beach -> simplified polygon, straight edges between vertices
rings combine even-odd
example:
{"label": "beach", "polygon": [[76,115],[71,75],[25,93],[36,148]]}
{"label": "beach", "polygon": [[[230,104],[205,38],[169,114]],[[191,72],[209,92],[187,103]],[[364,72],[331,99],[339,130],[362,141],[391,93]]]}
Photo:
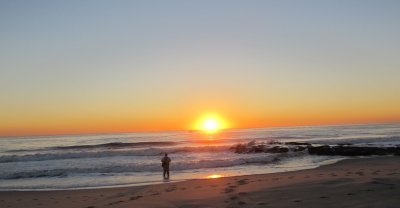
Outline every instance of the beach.
{"label": "beach", "polygon": [[212,135],[208,135],[201,132],[174,131],[170,132],[138,132],[113,134],[65,135],[15,137],[4,137],[0,139],[0,191],[22,190],[27,191],[59,190],[89,188],[103,188],[121,186],[135,186],[159,184],[164,182],[160,179],[161,159],[166,152],[172,158],[171,169],[174,173],[170,180],[174,182],[193,179],[202,179],[215,174],[221,175],[225,177],[273,173],[309,169],[337,162],[352,156],[380,155],[385,154],[391,155],[400,153],[400,124],[383,124],[381,125],[356,125],[268,128],[242,129],[227,129]]}
{"label": "beach", "polygon": [[32,207],[56,207],[60,208],[75,207],[89,208],[102,207],[177,207],[185,208],[204,207],[345,207],[398,207],[400,203],[400,157],[387,157],[362,158],[343,160],[334,164],[322,166],[314,169],[287,172],[229,177],[189,180],[180,182],[169,182],[154,185],[110,188],[71,190],[47,191],[0,191],[0,207],[11,207],[15,208]]}

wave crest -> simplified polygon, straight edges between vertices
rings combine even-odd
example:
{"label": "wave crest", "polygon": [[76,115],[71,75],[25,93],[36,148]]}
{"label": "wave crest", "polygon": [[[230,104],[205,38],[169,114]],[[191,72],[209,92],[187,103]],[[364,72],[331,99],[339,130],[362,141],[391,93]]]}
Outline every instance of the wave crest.
{"label": "wave crest", "polygon": [[194,152],[216,152],[228,150],[230,146],[201,146],[199,147],[187,147],[165,148],[152,148],[129,150],[122,150],[114,151],[116,150],[100,151],[90,151],[68,152],[46,153],[42,153],[23,155],[12,155],[0,156],[0,163],[17,162],[36,161],[65,159],[86,158],[114,157],[117,156],[157,156],[161,155],[165,153],[171,153]]}
{"label": "wave crest", "polygon": [[[143,164],[131,163],[130,164],[116,165],[111,164],[107,166],[99,167],[83,167],[65,168],[49,170],[40,170],[22,171],[10,173],[4,172],[0,173],[0,179],[20,179],[27,178],[50,177],[61,177],[76,174],[107,174],[122,173],[145,172],[157,172],[161,171],[161,166],[157,163],[147,163]],[[185,161],[173,162],[170,167],[175,171],[222,167],[229,167],[238,165],[255,164],[265,164],[277,162],[283,158],[304,155],[304,153],[291,153],[289,154],[257,154],[257,156],[240,158],[233,158],[229,160],[223,159],[207,159],[195,161]]]}

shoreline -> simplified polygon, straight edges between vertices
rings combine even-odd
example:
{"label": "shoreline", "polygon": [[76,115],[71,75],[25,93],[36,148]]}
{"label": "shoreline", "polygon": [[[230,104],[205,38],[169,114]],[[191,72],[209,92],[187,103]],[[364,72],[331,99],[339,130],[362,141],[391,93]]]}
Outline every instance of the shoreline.
{"label": "shoreline", "polygon": [[194,179],[176,182],[149,185],[105,188],[44,191],[0,191],[0,207],[51,207],[55,205],[59,207],[84,207],[88,208],[103,207],[124,207],[128,206],[139,207],[260,207],[268,205],[272,207],[344,207],[352,205],[352,207],[388,207],[394,207],[400,203],[400,199],[393,196],[400,194],[400,157],[392,156],[349,159],[311,169],[274,173],[226,177],[211,179]]}
{"label": "shoreline", "polygon": [[[167,181],[151,182],[135,183],[115,185],[104,186],[84,187],[60,188],[59,189],[55,188],[28,189],[0,189],[0,192],[35,192],[58,191],[62,191],[85,190],[108,189],[118,188],[135,187],[148,186],[164,184],[171,183],[176,183],[194,180],[209,180],[209,178],[201,177],[202,178],[179,179]],[[339,162],[345,160],[352,159],[356,158],[348,158],[342,157],[340,158],[333,158],[326,160],[319,164],[315,166],[309,166],[301,168],[294,168],[290,170],[273,172],[259,173],[250,174],[236,175],[222,176],[221,178],[239,177],[244,176],[261,175],[277,173],[293,172],[298,171],[314,169],[322,167],[327,165],[331,165]],[[371,157],[366,157],[369,158]]]}

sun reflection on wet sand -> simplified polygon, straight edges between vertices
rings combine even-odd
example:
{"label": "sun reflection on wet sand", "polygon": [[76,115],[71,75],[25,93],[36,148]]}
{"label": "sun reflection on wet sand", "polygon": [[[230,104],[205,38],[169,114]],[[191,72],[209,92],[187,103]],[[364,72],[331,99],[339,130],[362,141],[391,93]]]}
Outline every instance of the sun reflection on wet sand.
{"label": "sun reflection on wet sand", "polygon": [[211,175],[210,175],[205,178],[211,179],[214,179],[223,177],[223,175],[215,174]]}

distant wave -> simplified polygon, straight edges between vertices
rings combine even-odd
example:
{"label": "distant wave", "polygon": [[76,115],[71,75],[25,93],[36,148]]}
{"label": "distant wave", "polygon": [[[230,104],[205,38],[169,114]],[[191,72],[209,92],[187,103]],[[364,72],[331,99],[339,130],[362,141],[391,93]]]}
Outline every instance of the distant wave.
{"label": "distant wave", "polygon": [[42,153],[23,155],[12,155],[0,156],[0,163],[17,162],[35,161],[52,160],[66,159],[83,158],[96,158],[103,157],[126,156],[158,156],[167,153],[195,152],[214,152],[227,151],[230,146],[202,146],[198,147],[194,147],[158,148],[151,148],[131,150],[120,150],[90,151],[68,152],[46,153]]}
{"label": "distant wave", "polygon": [[[62,169],[44,170],[21,171],[12,173],[0,172],[0,179],[20,179],[27,178],[50,177],[60,177],[67,176],[71,174],[108,174],[119,173],[142,172],[158,172],[161,168],[158,163],[144,164],[130,163],[132,164],[120,165],[115,165],[111,164],[105,167],[74,167]],[[198,169],[208,168],[227,167],[249,164],[266,164],[276,162],[285,157],[293,157],[305,154],[303,153],[291,153],[289,154],[258,154],[257,157],[233,158],[228,160],[226,159],[213,159],[193,161],[172,162],[171,167],[175,171]]]}
{"label": "distant wave", "polygon": [[80,145],[68,146],[64,146],[52,147],[52,149],[62,149],[66,150],[71,149],[83,149],[102,148],[118,148],[135,147],[139,147],[158,146],[164,146],[175,145],[178,143],[176,142],[165,141],[163,142],[136,142],[132,143],[114,142],[101,144],[91,145]]}
{"label": "distant wave", "polygon": [[52,150],[78,150],[89,149],[87,150],[94,149],[102,148],[105,149],[114,149],[131,148],[135,147],[139,148],[143,147],[160,146],[172,146],[180,143],[178,142],[165,141],[162,141],[158,142],[135,142],[131,143],[119,142],[113,142],[100,144],[88,145],[80,145],[62,146],[58,146],[41,149],[26,149],[12,150],[7,152],[28,152],[33,151]]}
{"label": "distant wave", "polygon": [[[165,153],[206,152],[214,152],[229,151],[229,148],[233,145],[209,146],[198,146],[176,147],[172,147],[180,142],[147,142],[125,143],[117,143],[109,143],[93,145],[60,146],[56,147],[51,147],[55,150],[63,150],[61,151],[56,151],[22,155],[18,154],[12,155],[6,155],[0,156],[0,163],[16,162],[35,161],[54,160],[82,158],[97,158],[106,157],[129,156],[158,156]],[[348,143],[357,146],[396,146],[400,145],[400,136],[391,136],[389,137],[375,137],[353,138],[347,138],[331,140],[327,139],[309,140],[304,140],[305,142],[309,142],[313,144],[326,144],[331,145],[344,143]],[[283,143],[272,139],[268,140],[265,139],[260,141],[273,146],[275,142],[279,145],[285,144]],[[124,147],[139,147],[136,149],[124,149]],[[165,146],[163,147],[150,147],[152,146]],[[98,150],[99,147],[102,150]]]}

